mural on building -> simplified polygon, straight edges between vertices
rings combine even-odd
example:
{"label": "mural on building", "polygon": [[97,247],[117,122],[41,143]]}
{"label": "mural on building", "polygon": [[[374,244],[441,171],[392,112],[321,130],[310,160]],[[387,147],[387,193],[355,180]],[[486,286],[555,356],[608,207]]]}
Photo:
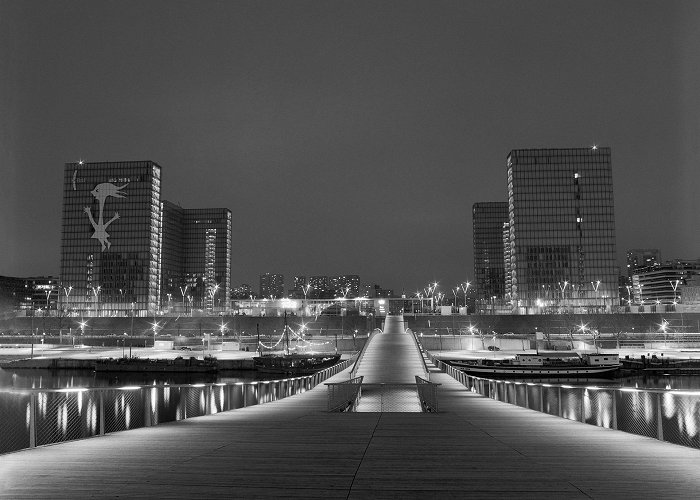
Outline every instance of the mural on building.
{"label": "mural on building", "polygon": [[104,207],[107,197],[111,196],[117,198],[125,198],[127,193],[121,192],[129,183],[119,186],[108,182],[99,184],[90,192],[99,203],[99,213],[97,223],[94,219],[90,207],[85,207],[84,210],[93,226],[94,232],[91,238],[97,239],[101,245],[101,251],[103,251],[112,245],[108,238],[110,237],[106,230],[109,225],[120,218],[119,214],[116,211],[111,219],[105,223],[103,215],[104,213]]}

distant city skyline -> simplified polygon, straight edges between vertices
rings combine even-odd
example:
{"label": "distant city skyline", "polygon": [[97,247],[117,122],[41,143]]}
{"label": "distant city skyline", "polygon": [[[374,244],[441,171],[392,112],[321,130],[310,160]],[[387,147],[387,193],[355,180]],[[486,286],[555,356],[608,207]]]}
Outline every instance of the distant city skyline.
{"label": "distant city skyline", "polygon": [[697,259],[700,255],[700,215],[695,196],[700,180],[700,114],[700,5],[693,1],[655,2],[418,2],[244,2],[200,4],[178,2],[0,2],[0,111],[0,161],[4,167],[0,191],[0,276],[59,275],[63,164],[79,160],[98,161],[152,160],[163,167],[163,198],[187,207],[229,207],[232,213],[231,284],[248,283],[257,288],[259,274],[272,271],[286,276],[354,273],[406,294],[436,281],[448,289],[474,276],[471,207],[475,202],[506,201],[506,156],[512,149],[606,146],[612,149],[618,264],[625,274],[627,248],[657,248],[666,259]]}

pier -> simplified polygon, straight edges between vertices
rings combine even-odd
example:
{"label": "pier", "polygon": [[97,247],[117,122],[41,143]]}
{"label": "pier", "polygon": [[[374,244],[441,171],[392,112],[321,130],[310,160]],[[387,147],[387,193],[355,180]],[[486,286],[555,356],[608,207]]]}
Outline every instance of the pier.
{"label": "pier", "polygon": [[[327,388],[322,384],[302,394],[266,404],[92,438],[31,449],[0,456],[0,498],[126,498],[139,497],[162,498],[290,498],[411,498],[433,496],[460,498],[533,498],[694,497],[700,487],[700,451],[614,430],[597,427],[495,401],[469,391],[450,376],[428,365],[430,382],[439,384],[440,412],[390,411],[327,412]],[[356,371],[369,384],[410,384],[424,369],[418,348],[403,326],[401,317],[388,317],[383,332],[374,334]],[[340,382],[350,379],[350,367],[326,382]]]}

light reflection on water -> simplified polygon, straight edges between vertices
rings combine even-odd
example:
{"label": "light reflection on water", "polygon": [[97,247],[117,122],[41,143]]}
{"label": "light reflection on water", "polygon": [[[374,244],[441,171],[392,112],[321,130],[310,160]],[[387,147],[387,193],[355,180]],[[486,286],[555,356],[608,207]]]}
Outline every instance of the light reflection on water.
{"label": "light reflection on water", "polygon": [[14,370],[0,369],[0,388],[14,388],[21,389],[34,388],[57,389],[85,387],[120,387],[137,385],[159,385],[166,384],[170,385],[185,384],[251,382],[260,380],[280,378],[275,376],[260,374],[255,371],[227,371],[222,374],[191,373],[100,373],[83,370],[49,370],[43,369],[21,370]]}

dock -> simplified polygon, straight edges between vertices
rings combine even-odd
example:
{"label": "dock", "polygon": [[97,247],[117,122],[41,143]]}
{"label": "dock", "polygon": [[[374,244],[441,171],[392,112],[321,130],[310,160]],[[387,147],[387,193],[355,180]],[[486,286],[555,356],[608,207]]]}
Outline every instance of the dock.
{"label": "dock", "polygon": [[[93,438],[36,448],[0,456],[0,498],[426,498],[693,498],[700,489],[700,450],[572,421],[492,400],[471,392],[448,375],[430,367],[430,380],[439,385],[440,413],[398,412],[327,413],[327,392],[323,384],[303,394],[261,405]],[[403,383],[404,377],[422,368],[417,349],[408,349],[410,339],[399,318],[388,317],[384,331],[371,340],[377,351],[366,353],[360,372],[374,383]],[[349,368],[326,382],[349,380]]]}

